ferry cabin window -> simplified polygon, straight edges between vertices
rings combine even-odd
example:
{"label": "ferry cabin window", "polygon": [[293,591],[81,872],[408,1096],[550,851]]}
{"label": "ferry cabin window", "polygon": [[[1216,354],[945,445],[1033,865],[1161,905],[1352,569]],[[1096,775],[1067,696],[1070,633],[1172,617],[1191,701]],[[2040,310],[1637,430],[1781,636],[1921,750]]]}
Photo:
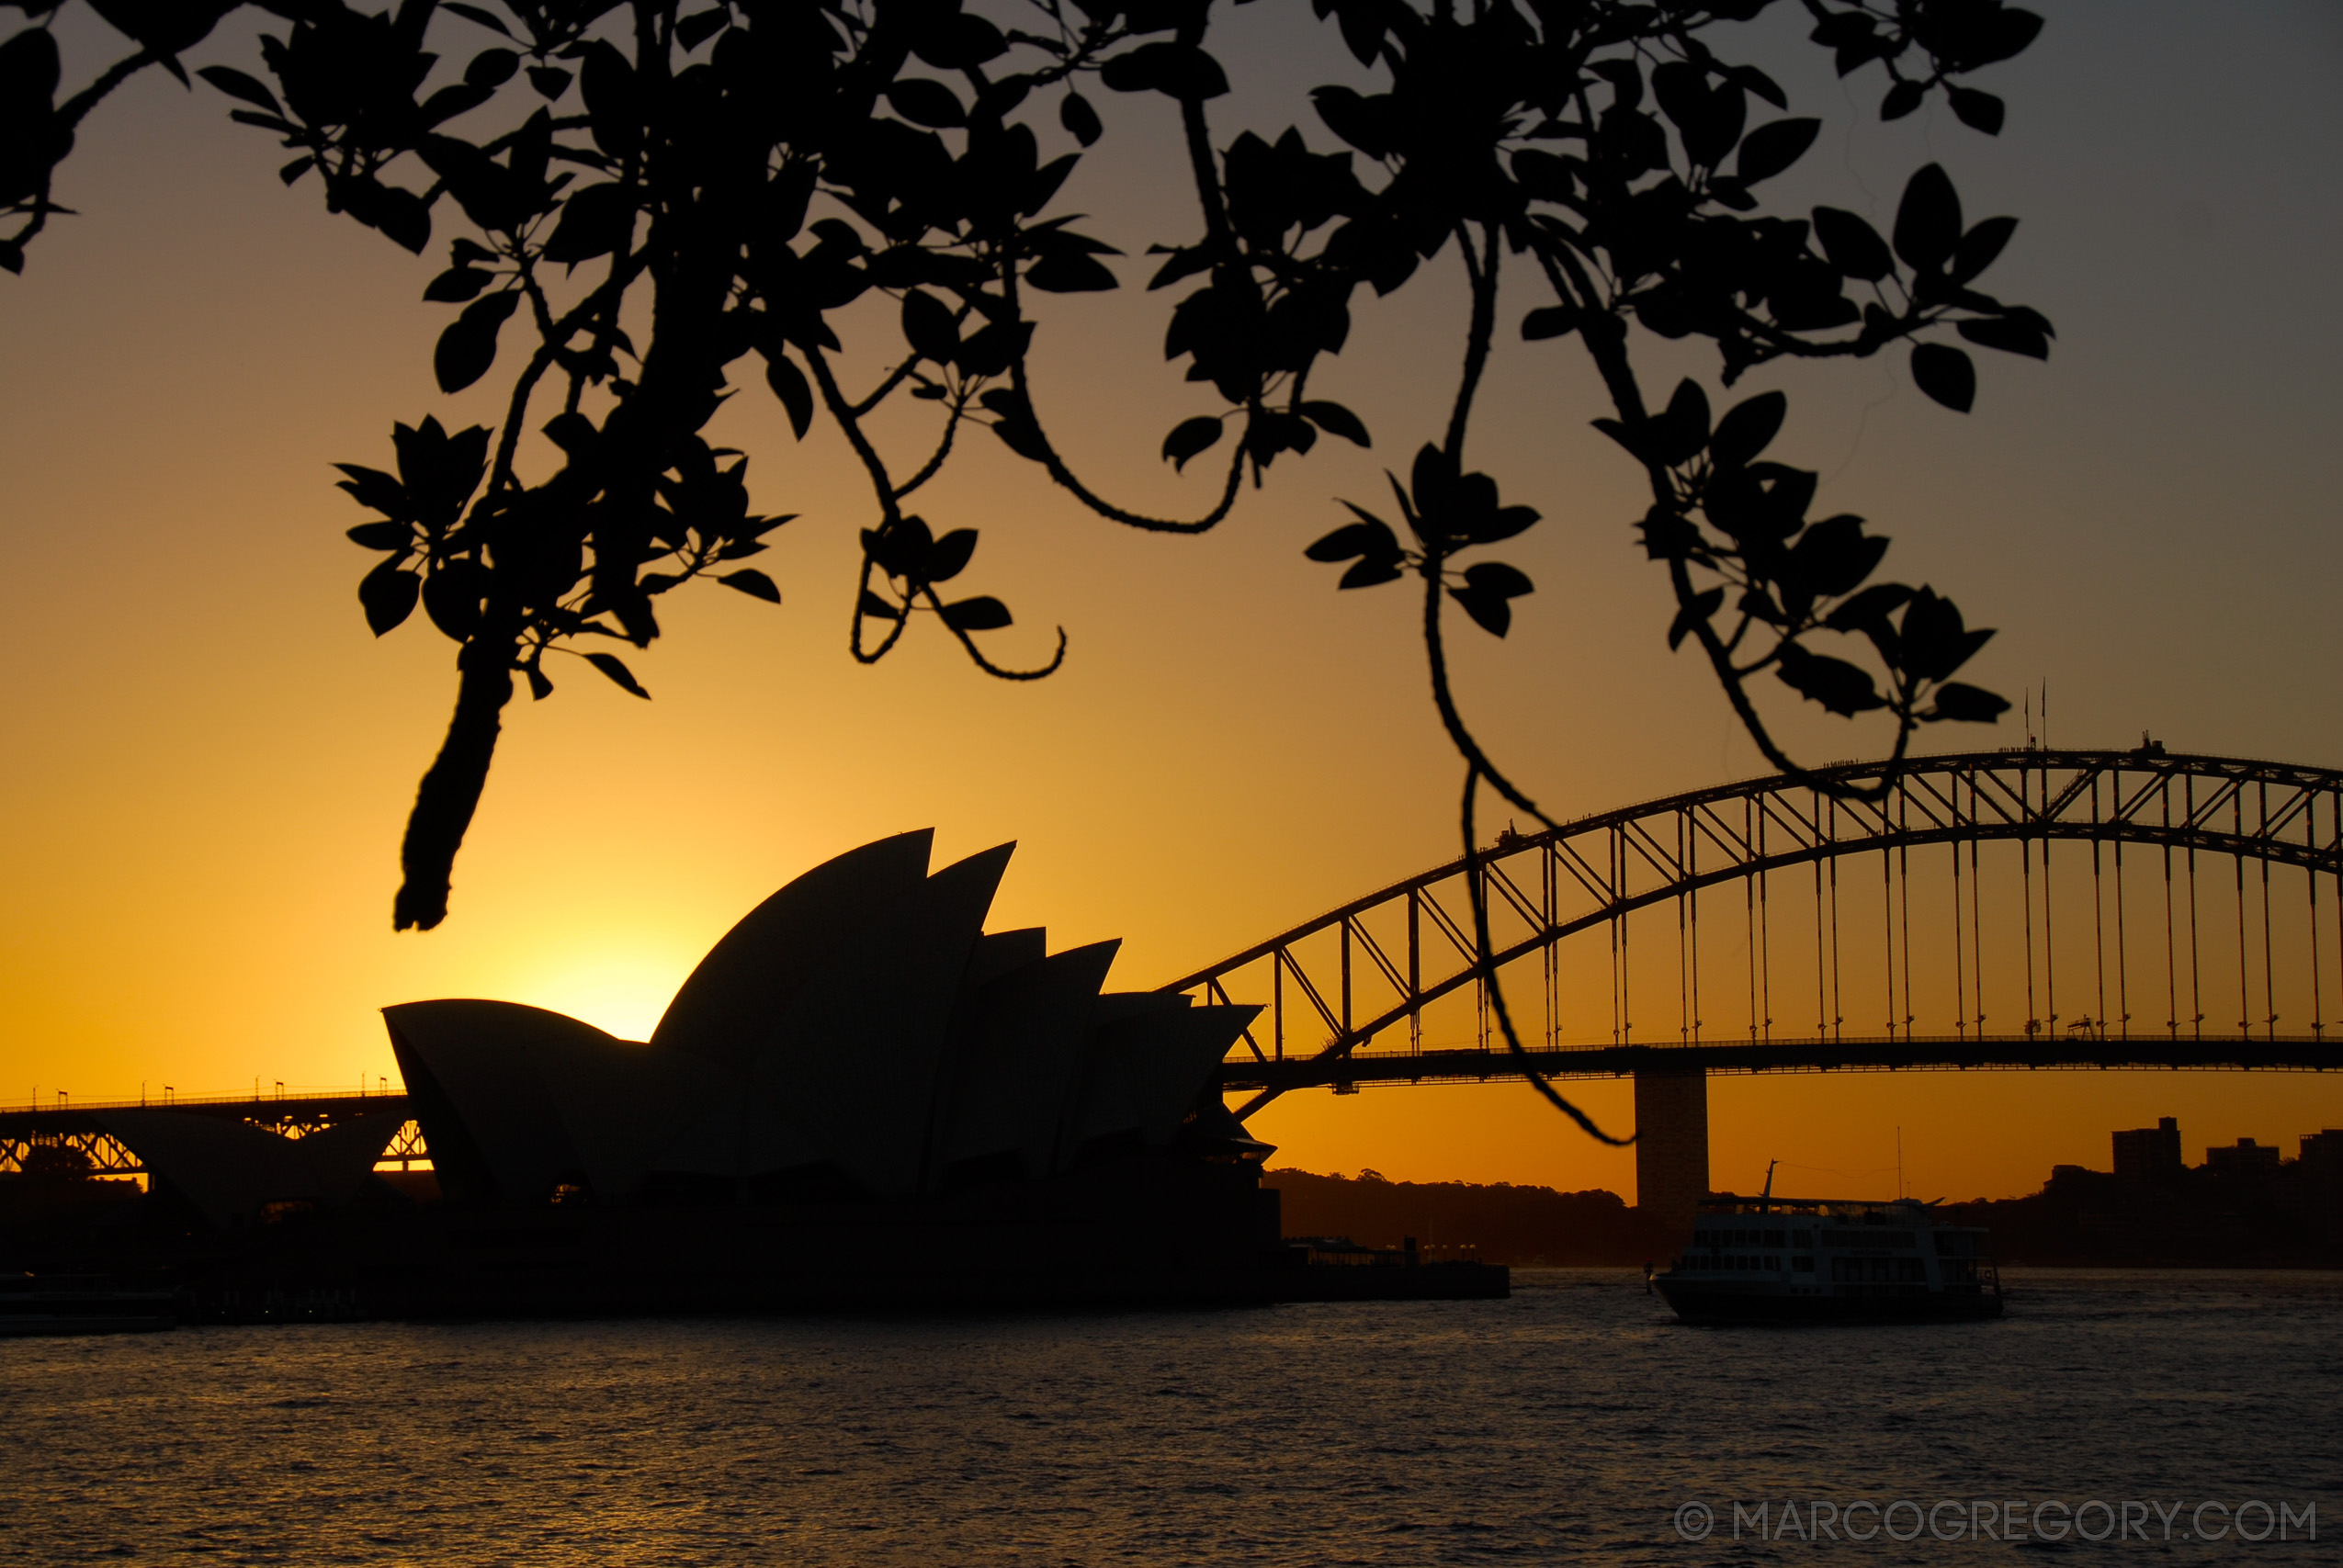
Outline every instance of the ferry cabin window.
{"label": "ferry cabin window", "polygon": [[1792,1268],[1794,1271],[1807,1272],[1815,1272],[1815,1259],[1809,1256],[1794,1256],[1792,1260]]}

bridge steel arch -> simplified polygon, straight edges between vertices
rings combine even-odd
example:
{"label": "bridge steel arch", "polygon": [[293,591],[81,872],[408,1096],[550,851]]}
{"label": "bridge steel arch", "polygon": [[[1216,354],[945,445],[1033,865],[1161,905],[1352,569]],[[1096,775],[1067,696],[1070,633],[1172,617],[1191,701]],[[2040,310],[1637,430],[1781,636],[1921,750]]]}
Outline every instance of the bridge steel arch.
{"label": "bridge steel arch", "polygon": [[[1519,1064],[1482,1028],[1477,1049],[1425,1051],[1421,1028],[1425,1006],[1483,983],[1475,959],[1468,875],[1482,879],[1494,915],[1509,915],[1512,930],[1496,938],[1499,970],[1544,953],[1551,1019],[1556,946],[1569,937],[1610,926],[1617,973],[1624,972],[1627,915],[1691,898],[1703,892],[1857,855],[2011,840],[2022,845],[2027,876],[2040,851],[2047,929],[2051,842],[2144,846],[2185,858],[2191,882],[2201,855],[2235,863],[2243,978],[2247,865],[2261,866],[2264,971],[2269,968],[2269,867],[2299,867],[2310,887],[2312,1016],[2309,1030],[2282,1035],[2266,972],[2261,1020],[2248,1013],[2236,1032],[2205,1035],[2202,1015],[2134,1035],[2128,1001],[2119,1021],[2086,1019],[2056,1030],[2054,949],[2043,943],[2052,1019],[1994,1036],[1964,1012],[1952,1036],[1914,1034],[1909,1014],[1881,1035],[1776,1041],[1752,1019],[1749,1041],[1636,1044],[1623,1011],[1624,979],[1615,979],[1613,1040],[1569,1049],[1547,1036],[1529,1055],[1541,1073],[1568,1077],[1694,1070],[1729,1071],[2008,1067],[2343,1067],[2343,1055],[2324,1039],[2328,998],[2343,998],[2343,771],[2232,758],[2173,754],[2151,746],[2129,752],[2023,749],[1908,759],[1899,768],[1861,761],[1704,789],[1594,816],[1534,835],[1501,834],[1496,845],[1357,899],[1162,987],[1209,1000],[1262,1002],[1265,1010],[1223,1063],[1223,1089],[1254,1091],[1240,1117],[1293,1088],[1518,1077]],[[1840,799],[1817,784],[1866,787],[1877,799]],[[1363,1050],[1404,1026],[1405,1049]],[[2335,952],[2337,984],[2324,984],[2322,951]],[[1958,964],[1960,854],[1955,851],[1954,935]],[[1910,998],[1908,909],[1905,932],[1906,1002]],[[1358,979],[1381,995],[1360,1007]],[[1525,1005],[1509,983],[1517,1021]]]}

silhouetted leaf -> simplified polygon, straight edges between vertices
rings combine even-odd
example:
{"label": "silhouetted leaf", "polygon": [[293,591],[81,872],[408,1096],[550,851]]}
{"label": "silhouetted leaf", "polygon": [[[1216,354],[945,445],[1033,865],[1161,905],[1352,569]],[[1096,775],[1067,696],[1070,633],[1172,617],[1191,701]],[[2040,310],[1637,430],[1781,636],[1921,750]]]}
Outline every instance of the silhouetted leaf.
{"label": "silhouetted leaf", "polygon": [[379,551],[407,552],[414,544],[414,534],[410,525],[402,521],[381,520],[362,524],[346,530],[346,536],[363,547]]}
{"label": "silhouetted leaf", "polygon": [[1079,94],[1070,92],[1061,101],[1059,111],[1060,123],[1085,149],[1095,144],[1103,134],[1103,126],[1095,108]]}
{"label": "silhouetted leaf", "polygon": [[1771,177],[1791,167],[1812,146],[1822,122],[1814,118],[1785,118],[1757,128],[1743,140],[1735,164],[1737,178],[1751,184]]}
{"label": "silhouetted leaf", "polygon": [[977,530],[962,528],[949,531],[934,540],[929,551],[925,566],[925,580],[931,583],[943,582],[958,575],[968,563],[979,540]]}
{"label": "silhouetted leaf", "polygon": [[1900,204],[1894,232],[1895,253],[1919,273],[1939,271],[1951,259],[1963,236],[1963,219],[1957,193],[1940,164],[1931,164],[1916,172],[1908,181]]}
{"label": "silhouetted leaf", "polygon": [[1524,316],[1521,329],[1522,338],[1527,341],[1540,341],[1563,336],[1574,330],[1577,324],[1577,313],[1569,307],[1556,305],[1533,310]]}
{"label": "silhouetted leaf", "polygon": [[533,662],[524,668],[524,672],[530,689],[533,701],[541,701],[552,694],[554,689],[553,682],[543,672],[538,663]]}
{"label": "silhouetted leaf", "polygon": [[602,652],[585,654],[588,662],[622,689],[638,697],[648,699],[651,694],[639,682],[623,661],[614,655]]}
{"label": "silhouetted leaf", "polygon": [[589,186],[572,192],[543,253],[546,261],[572,265],[618,250],[627,244],[636,206],[633,194],[624,184],[610,182]]}
{"label": "silhouetted leaf", "polygon": [[1842,514],[1812,525],[1802,534],[1791,554],[1792,573],[1797,583],[1811,598],[1831,598],[1852,592],[1873,572],[1888,547],[1888,540],[1862,534],[1862,518],[1851,514]]}
{"label": "silhouetted leaf", "polygon": [[519,56],[515,51],[502,48],[492,48],[479,52],[468,64],[465,73],[465,80],[471,85],[491,88],[499,87],[513,78],[519,67]]}
{"label": "silhouetted leaf", "polygon": [[965,376],[987,377],[1003,374],[1023,352],[1034,328],[1031,321],[995,321],[963,340],[955,358]]}
{"label": "silhouetted leaf", "polygon": [[751,596],[777,605],[782,602],[780,592],[766,574],[754,569],[743,569],[730,573],[719,575],[717,580],[719,583]]}
{"label": "silhouetted leaf", "polygon": [[446,303],[463,303],[475,298],[494,280],[494,275],[482,269],[467,266],[451,267],[436,276],[426,288],[423,298],[428,301]]}
{"label": "silhouetted leaf", "polygon": [[357,465],[335,464],[336,468],[349,477],[336,483],[361,504],[402,522],[413,519],[413,512],[406,487],[398,478],[377,469]]}
{"label": "silhouetted leaf", "polygon": [[211,66],[199,69],[196,74],[217,90],[274,115],[281,115],[284,111],[277,97],[260,82],[248,74],[226,66]]}
{"label": "silhouetted leaf", "polygon": [[1229,87],[1220,64],[1201,48],[1179,42],[1149,43],[1108,60],[1101,70],[1101,79],[1110,89],[1120,92],[1155,91],[1183,101],[1203,100],[1225,95]]}
{"label": "silhouetted leaf", "polygon": [[1361,512],[1362,521],[1343,525],[1319,539],[1305,550],[1306,557],[1315,561],[1329,563],[1362,557],[1399,557],[1399,547],[1388,525]]}
{"label": "silhouetted leaf", "polygon": [[1946,681],[1995,636],[1993,629],[1968,630],[1957,605],[1925,587],[1914,593],[1907,605],[1900,629],[1900,666],[1908,675],[1922,681]]}
{"label": "silhouetted leaf", "polygon": [[1906,117],[1919,107],[1925,99],[1925,85],[1918,81],[1903,81],[1894,85],[1883,99],[1881,112],[1882,120],[1891,121]]}
{"label": "silhouetted leaf", "polygon": [[488,582],[485,570],[468,560],[458,559],[443,563],[427,577],[421,591],[426,615],[444,635],[459,643],[469,640],[478,628],[481,618],[481,600]]}
{"label": "silhouetted leaf", "polygon": [[801,440],[810,426],[814,412],[813,392],[804,375],[787,355],[776,347],[766,351],[766,378],[769,388],[783,405],[795,436]]}
{"label": "silhouetted leaf", "polygon": [[1956,282],[1966,283],[1981,275],[1999,254],[2015,231],[2019,220],[2009,217],[1997,217],[1981,221],[1966,232],[1956,248],[1952,259],[1952,275]]}
{"label": "silhouetted leaf", "polygon": [[902,619],[902,612],[900,606],[881,597],[872,591],[865,588],[859,597],[859,614],[892,622]]}
{"label": "silhouetted leaf", "polygon": [[980,596],[944,605],[942,615],[947,626],[964,633],[1004,628],[1013,623],[1008,607],[995,597]]}
{"label": "silhouetted leaf", "polygon": [[1347,570],[1338,582],[1338,589],[1348,590],[1372,586],[1396,580],[1403,575],[1400,557],[1395,553],[1389,556],[1369,555],[1359,559]]}
{"label": "silhouetted leaf", "polygon": [[966,107],[949,87],[930,78],[911,77],[899,80],[889,86],[885,95],[889,107],[905,119],[921,126],[938,129],[963,126],[967,121]]}
{"label": "silhouetted leaf", "polygon": [[1174,464],[1175,471],[1183,469],[1185,462],[1215,445],[1224,433],[1223,418],[1211,416],[1198,416],[1183,422],[1167,435],[1162,447],[1162,457]]}
{"label": "silhouetted leaf", "polygon": [[1760,394],[1737,403],[1718,422],[1708,446],[1713,463],[1723,466],[1743,466],[1754,460],[1775,437],[1786,414],[1786,396],[1779,391]]}
{"label": "silhouetted leaf", "polygon": [[1961,682],[1948,682],[1937,688],[1933,713],[1922,716],[1932,719],[1986,723],[1992,723],[2011,705],[1996,694]]}
{"label": "silhouetted leaf", "polygon": [[1517,570],[1502,563],[1484,562],[1466,569],[1465,587],[1448,589],[1448,593],[1481,628],[1501,638],[1510,631],[1511,599],[1534,591],[1530,579]]}
{"label": "silhouetted leaf", "polygon": [[1094,256],[1060,249],[1047,255],[1027,267],[1024,277],[1030,286],[1046,291],[1060,293],[1111,290],[1120,286],[1114,273]]}
{"label": "silhouetted leaf", "polygon": [[2025,321],[2003,318],[1960,321],[1956,327],[1963,337],[1980,345],[2046,360],[2050,350],[2049,339],[2039,328]]}
{"label": "silhouetted leaf", "polygon": [[1961,86],[1948,85],[1948,96],[1952,108],[1964,123],[1987,135],[1998,135],[2004,124],[2005,106],[2001,98],[1992,94]]}
{"label": "silhouetted leaf", "polygon": [[418,601],[422,582],[414,573],[402,570],[396,558],[379,563],[361,579],[357,592],[368,624],[378,638],[410,617]]}
{"label": "silhouetted leaf", "polygon": [[1828,207],[1817,207],[1813,211],[1815,233],[1829,261],[1845,276],[1867,281],[1878,281],[1894,270],[1894,261],[1886,244],[1868,222],[1856,214]]}
{"label": "silhouetted leaf", "polygon": [[1372,447],[1371,437],[1363,422],[1351,411],[1341,404],[1321,400],[1307,400],[1298,405],[1297,413],[1329,434],[1342,437],[1364,448]]}
{"label": "silhouetted leaf", "polygon": [[1835,658],[1814,654],[1794,642],[1782,647],[1777,674],[1783,682],[1832,713],[1847,717],[1886,705],[1870,673],[1860,667]]}
{"label": "silhouetted leaf", "polygon": [[1831,630],[1842,632],[1863,632],[1888,626],[1887,617],[1913,598],[1913,590],[1899,584],[1879,584],[1864,589],[1834,609],[1826,618],[1824,624]]}
{"label": "silhouetted leaf", "polygon": [[1932,400],[1957,412],[1970,412],[1975,394],[1975,377],[1973,364],[1964,352],[1943,344],[1923,344],[1914,346],[1910,365],[1915,384]]}
{"label": "silhouetted leaf", "polygon": [[950,307],[924,290],[913,289],[904,295],[901,309],[901,329],[907,343],[922,357],[947,365],[959,351],[959,329]]}
{"label": "silhouetted leaf", "polygon": [[508,291],[483,298],[468,306],[440,336],[435,355],[435,373],[443,392],[458,392],[480,379],[492,366],[496,353],[498,331],[517,307],[520,298],[518,292]]}
{"label": "silhouetted leaf", "polygon": [[1687,462],[1708,444],[1710,434],[1710,410],[1703,389],[1695,382],[1687,378],[1679,384],[1666,411],[1653,423],[1651,457],[1661,464],[1671,467]]}
{"label": "silhouetted leaf", "polygon": [[572,78],[571,71],[556,67],[540,65],[528,67],[526,74],[533,88],[544,98],[549,101],[559,99],[566,91]]}
{"label": "silhouetted leaf", "polygon": [[719,6],[679,19],[675,28],[675,38],[685,51],[691,51],[726,26],[730,18],[726,8]]}

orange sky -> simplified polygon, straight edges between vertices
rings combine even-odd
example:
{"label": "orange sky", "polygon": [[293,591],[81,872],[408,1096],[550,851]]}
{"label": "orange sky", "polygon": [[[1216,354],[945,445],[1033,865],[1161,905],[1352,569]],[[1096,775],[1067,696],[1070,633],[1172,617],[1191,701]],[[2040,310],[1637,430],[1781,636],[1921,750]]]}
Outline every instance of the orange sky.
{"label": "orange sky", "polygon": [[[441,931],[394,938],[388,923],[401,820],[453,700],[452,649],[418,620],[378,644],[357,614],[352,507],[326,465],[383,461],[391,420],[485,418],[483,398],[437,395],[428,349],[446,311],[416,298],[433,268],[277,186],[266,141],[161,78],[141,81],[87,127],[59,197],[82,210],[39,241],[25,278],[0,280],[0,528],[10,563],[1,584],[0,1100],[348,1083],[392,1072],[378,1006],[458,993],[536,1002],[640,1035],[706,946],[760,897],[816,861],[885,832],[934,824],[942,857],[1020,840],[995,923],[1047,923],[1059,942],[1126,937],[1115,984],[1150,986],[1452,855],[1456,765],[1432,721],[1404,592],[1341,594],[1299,553],[1433,429],[1452,378],[1460,293],[1447,278],[1361,311],[1351,346],[1312,383],[1361,412],[1379,445],[1286,460],[1219,533],[1197,541],[1138,536],[1088,517],[984,439],[923,500],[928,517],[985,529],[969,587],[1008,599],[1020,623],[994,643],[1013,662],[1070,634],[1067,669],[1036,686],[990,682],[931,637],[866,671],[843,648],[857,529],[873,512],[832,434],[797,446],[761,390],[723,416],[765,510],[802,512],[764,558],[786,605],[703,589],[666,602],[667,638],[632,663],[657,700],[640,704],[578,667],[551,702],[515,709]],[[1783,453],[1823,472],[1825,506],[1862,513],[1898,541],[1889,570],[1946,589],[2000,636],[1972,671],[2006,693],[2046,679],[2060,744],[2131,744],[2146,727],[2178,749],[2343,763],[2337,638],[2339,310],[2326,276],[2342,243],[2343,21],[2311,2],[2236,11],[2108,2],[2060,7],[2038,48],[1993,85],[2012,105],[1998,144],[1932,113],[1849,138],[1849,101],[1824,64],[1785,53],[1793,101],[1832,124],[1783,196],[1887,217],[1908,170],[1941,157],[1974,215],[2010,210],[2024,222],[1994,281],[2059,324],[2049,365],[1988,355],[1976,414],[1938,410],[1887,363],[1760,381],[1794,393]],[[1547,517],[1512,556],[1540,584],[1502,646],[1466,632],[1463,689],[1496,748],[1556,811],[1571,816],[1763,770],[1700,671],[1665,653],[1666,585],[1630,546],[1637,477],[1589,429],[1590,381],[1567,344],[1501,343],[1473,457]],[[2059,1074],[1719,1080],[1713,1090],[1715,1181],[1748,1185],[1778,1156],[1787,1187],[1885,1191],[1900,1124],[1910,1186],[1926,1196],[2030,1191],[2055,1161],[2107,1164],[2107,1131],[2179,1114],[2189,1146],[2343,1125],[2343,1080],[2233,1076]],[[1255,1120],[1284,1164],[1632,1190],[1632,1158],[1591,1145],[1518,1087],[1294,1095]],[[1208,480],[1178,481],[1153,456],[1165,428],[1205,405],[1159,359],[1160,320],[1136,290],[1052,301],[1038,347],[1042,413],[1094,482],[1144,506],[1192,505]],[[1133,253],[1194,227],[1150,152],[1116,146],[1160,126],[1122,103],[1113,134],[1062,198]],[[1239,97],[1274,130],[1308,25],[1263,6],[1235,14]],[[1787,734],[1817,761],[1873,752],[1878,733],[1788,711]],[[1606,1122],[1627,1122],[1624,1087],[1580,1086]]]}

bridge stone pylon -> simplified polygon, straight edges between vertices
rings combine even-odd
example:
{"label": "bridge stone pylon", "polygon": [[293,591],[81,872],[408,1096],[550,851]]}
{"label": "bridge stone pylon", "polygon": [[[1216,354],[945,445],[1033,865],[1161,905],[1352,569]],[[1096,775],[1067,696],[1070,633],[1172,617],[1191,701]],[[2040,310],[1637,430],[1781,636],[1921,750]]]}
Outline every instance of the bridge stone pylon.
{"label": "bridge stone pylon", "polygon": [[1709,1158],[1706,1070],[1703,1067],[1647,1069],[1634,1074],[1634,1099],[1636,1133],[1636,1207],[1673,1232],[1690,1233],[1700,1199],[1709,1192]]}

